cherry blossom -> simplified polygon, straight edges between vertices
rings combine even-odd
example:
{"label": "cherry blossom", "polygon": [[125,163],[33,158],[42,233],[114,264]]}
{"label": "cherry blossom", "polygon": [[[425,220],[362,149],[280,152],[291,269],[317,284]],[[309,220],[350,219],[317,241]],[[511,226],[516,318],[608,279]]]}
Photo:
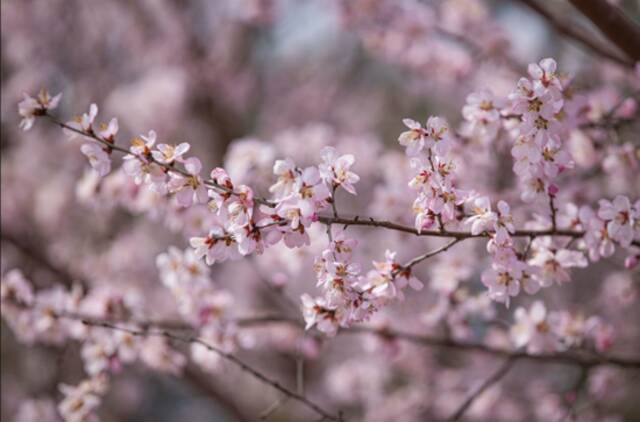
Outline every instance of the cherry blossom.
{"label": "cherry blossom", "polygon": [[510,335],[516,347],[521,348],[526,346],[527,352],[536,354],[551,351],[555,348],[556,341],[553,335],[552,330],[547,320],[547,311],[544,305],[541,301],[535,301],[528,310],[522,307],[517,308],[514,314],[515,322],[510,331]]}
{"label": "cherry blossom", "polygon": [[542,247],[539,249],[535,249],[533,256],[528,262],[532,265],[540,267],[541,271],[538,277],[543,287],[545,287],[553,283],[561,284],[570,281],[570,276],[567,268],[578,267],[583,268],[588,265],[587,260],[583,253],[566,249],[553,250]]}
{"label": "cherry blossom", "polygon": [[622,196],[618,196],[611,202],[605,199],[599,201],[598,217],[607,222],[606,227],[608,235],[614,240],[618,242],[623,246],[628,246],[635,237],[634,229],[636,220],[640,217],[640,213],[637,206],[632,207],[630,200],[626,197]]}
{"label": "cherry blossom", "polygon": [[[589,31],[578,34],[552,10],[535,11],[560,29],[542,45],[518,45],[529,28],[526,18],[514,26],[511,17],[532,11],[481,0],[448,0],[434,4],[412,0],[336,0],[336,7],[285,7],[277,1],[250,0],[242,7],[226,0],[166,11],[147,1],[134,16],[145,15],[145,25],[133,25],[127,2],[94,6],[101,19],[84,19],[82,13],[63,17],[81,37],[68,55],[53,22],[61,21],[59,8],[16,3],[5,8],[11,37],[3,37],[8,72],[2,86],[22,121],[3,126],[3,166],[1,314],[9,331],[9,357],[38,376],[9,372],[2,378],[9,390],[1,414],[20,419],[96,420],[99,406],[118,406],[117,418],[145,418],[140,377],[171,377],[167,398],[178,388],[189,415],[199,412],[191,397],[214,397],[219,409],[236,419],[255,419],[259,407],[263,418],[346,420],[443,420],[608,419],[635,392],[633,380],[600,370],[618,366],[624,371],[640,368],[640,358],[631,352],[637,341],[630,326],[637,298],[635,277],[640,256],[640,204],[637,185],[638,71],[629,42],[609,31],[634,31],[625,20],[606,26],[576,1],[582,19],[592,21],[611,45],[591,41]],[[71,96],[60,111],[61,94],[22,95],[22,86],[43,79],[65,84]],[[104,94],[85,113],[64,123],[88,94]],[[242,394],[225,395],[213,378],[230,379]],[[614,379],[623,387],[614,407],[604,385]],[[585,50],[577,57],[559,37],[578,38]],[[530,56],[553,45],[554,59]],[[622,16],[625,11],[604,1],[609,16]],[[60,397],[48,397],[42,386],[60,386]],[[38,118],[46,123],[37,134],[26,133]],[[124,392],[104,400],[111,382]],[[311,43],[323,54],[301,54]],[[69,135],[69,142],[58,143],[57,129]],[[307,26],[308,14],[321,25]],[[166,141],[178,136],[194,143]],[[98,119],[98,107],[111,113]],[[327,59],[346,58],[327,67]]]}
{"label": "cherry blossom", "polygon": [[182,157],[190,148],[190,144],[184,142],[177,145],[169,144],[158,144],[155,150],[151,151],[152,157],[159,162],[165,164],[171,164],[177,161],[182,161]]}
{"label": "cherry blossom", "polygon": [[25,131],[29,130],[33,125],[35,121],[35,117],[47,113],[47,111],[57,108],[63,94],[59,93],[52,98],[46,89],[42,89],[36,98],[34,98],[25,93],[23,95],[24,99],[18,104],[19,113],[22,118],[19,127]]}
{"label": "cherry blossom", "polygon": [[111,159],[109,154],[103,147],[96,143],[91,142],[91,143],[82,144],[81,151],[87,157],[92,168],[96,171],[99,176],[103,177],[107,175],[111,170]]}
{"label": "cherry blossom", "polygon": [[200,176],[202,165],[199,159],[195,157],[191,157],[185,160],[184,164],[187,176],[177,173],[171,173],[171,177],[167,184],[168,191],[175,194],[178,204],[184,207],[190,207],[194,202],[199,203],[205,203],[208,197],[208,193]]}
{"label": "cherry blossom", "polygon": [[59,412],[66,421],[73,422],[79,422],[85,420],[91,413],[101,402],[101,398],[108,386],[106,377],[97,376],[99,377],[89,379],[82,382],[76,386],[72,386],[64,384],[60,385],[60,390],[65,397],[58,406]]}
{"label": "cherry blossom", "polygon": [[334,147],[326,147],[321,151],[323,163],[319,167],[320,174],[325,182],[334,188],[340,186],[350,193],[356,196],[356,191],[353,185],[359,181],[361,177],[350,171],[350,167],[354,164],[355,160],[354,156],[350,154],[339,156]]}
{"label": "cherry blossom", "polygon": [[78,135],[77,131],[83,131],[89,133],[93,132],[93,124],[96,117],[98,113],[98,107],[95,103],[91,103],[88,113],[85,113],[80,116],[76,116],[73,120],[66,123],[72,130],[67,130],[66,132],[69,137],[72,138],[76,137]]}
{"label": "cherry blossom", "polygon": [[404,119],[403,122],[410,130],[401,133],[398,139],[400,145],[405,146],[407,155],[412,156],[418,155],[422,150],[424,148],[426,132],[419,123],[411,119]]}

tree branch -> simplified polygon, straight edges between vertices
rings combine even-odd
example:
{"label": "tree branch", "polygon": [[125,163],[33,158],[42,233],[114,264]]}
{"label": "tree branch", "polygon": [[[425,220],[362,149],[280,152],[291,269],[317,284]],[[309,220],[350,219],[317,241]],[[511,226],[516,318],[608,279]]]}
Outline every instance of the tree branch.
{"label": "tree branch", "polygon": [[571,3],[584,15],[613,43],[626,53],[626,55],[635,62],[640,61],[640,26],[624,14],[622,10],[610,2],[603,0],[570,0]]}
{"label": "tree branch", "polygon": [[460,420],[466,411],[481,394],[488,388],[502,379],[509,371],[513,366],[515,362],[514,358],[509,358],[488,378],[474,391],[470,394],[451,417],[450,421],[456,421]]}
{"label": "tree branch", "polygon": [[559,18],[555,16],[549,11],[535,0],[521,0],[519,1],[542,17],[561,34],[603,57],[626,67],[631,67],[635,64],[627,58],[614,53],[594,39],[585,31],[563,21]]}
{"label": "tree branch", "polygon": [[155,330],[151,328],[146,330],[134,329],[116,325],[110,322],[69,313],[55,313],[56,317],[77,320],[88,326],[108,329],[128,333],[134,336],[143,337],[161,337],[186,344],[198,344],[215,353],[224,359],[232,363],[261,382],[270,386],[284,394],[291,399],[296,401],[302,404],[328,420],[335,421],[341,421],[344,419],[339,415],[335,415],[325,410],[319,405],[309,399],[305,396],[297,393],[280,384],[278,381],[272,379],[234,355],[226,352],[210,344],[196,336],[185,336],[176,334],[166,330]]}

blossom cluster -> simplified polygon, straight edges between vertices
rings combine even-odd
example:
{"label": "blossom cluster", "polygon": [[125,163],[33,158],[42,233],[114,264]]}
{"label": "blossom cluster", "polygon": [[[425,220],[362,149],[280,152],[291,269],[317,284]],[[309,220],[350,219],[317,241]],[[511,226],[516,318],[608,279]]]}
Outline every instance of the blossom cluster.
{"label": "blossom cluster", "polygon": [[335,236],[330,236],[329,248],[324,250],[321,256],[315,260],[314,269],[318,281],[316,285],[323,290],[323,296],[314,298],[307,294],[302,295],[303,313],[307,329],[315,325],[321,331],[328,335],[335,335],[339,327],[349,327],[356,323],[366,321],[377,311],[392,300],[404,300],[403,290],[408,286],[417,291],[422,289],[424,284],[411,274],[411,268],[404,267],[396,260],[396,253],[386,250],[385,261],[372,263],[374,268],[363,275],[360,264],[352,262],[352,255],[357,244],[357,240],[348,238],[342,230]]}
{"label": "blossom cluster", "polygon": [[515,90],[509,96],[511,113],[517,117],[517,122],[512,129],[515,133],[516,139],[512,152],[515,161],[514,170],[524,185],[521,197],[524,202],[532,201],[539,195],[557,195],[558,187],[555,181],[559,174],[574,165],[570,156],[564,148],[562,139],[571,125],[572,114],[577,107],[573,103],[580,100],[566,98],[569,91],[568,82],[558,74],[556,61],[547,57],[538,64],[530,64],[528,69],[529,77],[520,79]]}
{"label": "blossom cluster", "polygon": [[[82,287],[76,284],[69,290],[59,285],[36,291],[30,281],[18,270],[12,270],[4,275],[0,283],[1,291],[2,316],[21,341],[31,344],[36,342],[58,345],[74,340],[82,343],[80,354],[88,378],[75,386],[59,385],[64,397],[57,407],[61,415],[66,421],[83,421],[100,404],[102,396],[107,392],[109,376],[121,372],[124,366],[138,360],[154,370],[179,374],[186,362],[185,357],[174,350],[165,339],[158,337],[138,337],[134,333],[142,327],[131,321],[141,317],[140,298],[133,294],[123,294],[108,288],[96,288],[84,293]],[[82,320],[92,318],[108,321],[129,321],[119,325],[119,330],[85,324]]]}
{"label": "blossom cluster", "polygon": [[457,222],[457,208],[463,204],[468,194],[457,187],[455,179],[455,164],[449,155],[454,143],[454,137],[447,122],[443,118],[433,116],[428,119],[424,128],[416,121],[406,118],[403,123],[410,129],[400,134],[398,139],[399,143],[406,148],[406,154],[413,159],[411,164],[419,173],[409,182],[409,186],[418,191],[418,196],[412,205],[415,216],[415,227],[419,231],[439,226],[441,230],[448,222]]}
{"label": "blossom cluster", "polygon": [[511,338],[515,346],[519,348],[525,348],[528,353],[536,354],[563,351],[584,346],[585,342],[590,341],[597,352],[604,353],[612,346],[614,337],[614,328],[597,316],[586,317],[581,314],[573,314],[567,311],[560,311],[548,312],[542,301],[535,301],[528,310],[523,307],[517,308],[514,314],[515,322],[510,331]]}
{"label": "blossom cluster", "polygon": [[[183,319],[198,330],[199,337],[211,345],[227,353],[232,353],[237,349],[238,343],[237,328],[230,317],[230,310],[233,304],[233,296],[223,289],[215,288],[210,276],[210,269],[202,260],[198,258],[192,248],[182,251],[172,246],[166,253],[158,255],[156,261],[162,283],[168,288],[174,297],[178,307],[179,312]],[[214,353],[210,353],[201,343],[195,343],[191,345],[191,359],[206,370],[215,372],[219,369],[220,357]]]}

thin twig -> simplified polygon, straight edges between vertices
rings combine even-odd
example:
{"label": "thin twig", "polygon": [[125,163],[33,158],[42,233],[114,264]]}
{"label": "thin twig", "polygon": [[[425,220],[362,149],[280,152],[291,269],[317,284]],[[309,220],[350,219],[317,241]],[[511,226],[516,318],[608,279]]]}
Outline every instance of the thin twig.
{"label": "thin twig", "polygon": [[416,257],[412,259],[402,266],[405,269],[410,269],[415,265],[429,258],[438,254],[447,251],[451,247],[463,239],[455,239],[439,248]]}
{"label": "thin twig", "polygon": [[551,226],[551,230],[555,232],[557,229],[557,220],[556,216],[557,210],[555,204],[555,195],[550,193],[548,194],[549,202],[550,213],[552,228]]}

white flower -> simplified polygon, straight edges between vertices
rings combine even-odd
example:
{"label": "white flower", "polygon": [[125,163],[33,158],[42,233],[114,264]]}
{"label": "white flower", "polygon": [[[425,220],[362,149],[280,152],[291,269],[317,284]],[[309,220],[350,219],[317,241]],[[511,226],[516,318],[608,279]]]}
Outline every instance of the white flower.
{"label": "white flower", "polygon": [[81,152],[86,155],[92,168],[102,177],[103,177],[109,173],[111,168],[111,160],[109,154],[98,144],[94,142],[90,142],[82,145],[81,148]]}

